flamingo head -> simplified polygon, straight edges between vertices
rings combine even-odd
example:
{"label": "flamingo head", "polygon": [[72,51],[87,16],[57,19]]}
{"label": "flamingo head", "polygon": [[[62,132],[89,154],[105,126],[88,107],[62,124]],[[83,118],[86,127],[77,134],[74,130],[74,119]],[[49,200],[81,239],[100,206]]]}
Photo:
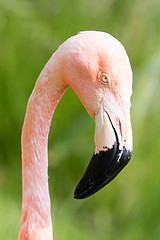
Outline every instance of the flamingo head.
{"label": "flamingo head", "polygon": [[129,60],[125,50],[118,40],[106,33],[90,31],[92,32],[83,32],[67,40],[60,48],[62,51],[57,51],[61,56],[63,51],[63,65],[61,67],[62,79],[70,86],[71,86],[80,99],[85,108],[95,122],[95,151],[87,168],[82,178],[76,188],[74,195],[75,198],[80,199],[85,198],[95,193],[107,184],[124,168],[131,158],[132,148],[132,134],[130,118],[130,99],[132,92],[132,72]]}

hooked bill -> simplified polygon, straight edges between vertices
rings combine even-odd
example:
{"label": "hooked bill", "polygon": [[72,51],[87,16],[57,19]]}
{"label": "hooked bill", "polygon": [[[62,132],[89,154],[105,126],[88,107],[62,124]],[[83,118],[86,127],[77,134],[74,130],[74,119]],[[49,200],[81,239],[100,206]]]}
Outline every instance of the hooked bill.
{"label": "hooked bill", "polygon": [[83,177],[78,184],[75,190],[74,194],[74,198],[79,199],[87,198],[102,188],[106,185],[117,176],[118,173],[126,166],[129,161],[131,157],[132,152],[129,150],[128,151],[124,145],[122,149],[120,149],[120,145],[117,133],[111,121],[110,119],[110,121],[111,125],[115,135],[115,141],[112,147],[111,148],[107,147],[108,146],[102,148],[105,150],[101,150],[97,153],[94,153],[90,162],[85,172]]}

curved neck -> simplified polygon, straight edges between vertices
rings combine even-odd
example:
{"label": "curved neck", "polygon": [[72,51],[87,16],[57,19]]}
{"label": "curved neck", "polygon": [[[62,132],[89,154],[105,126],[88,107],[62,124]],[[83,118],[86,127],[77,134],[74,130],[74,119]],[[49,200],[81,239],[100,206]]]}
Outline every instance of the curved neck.
{"label": "curved neck", "polygon": [[[54,56],[53,56],[46,65],[40,75],[37,81],[34,89],[29,99],[23,127],[21,140],[22,146],[22,187],[23,193],[22,206],[21,227],[21,231],[19,235],[19,239],[43,239],[43,232],[44,230],[45,239],[49,240],[52,239],[52,228],[50,212],[50,202],[48,186],[48,139],[49,129],[54,111],[60,99],[67,88],[58,78],[58,72],[54,60]],[[46,238],[47,230],[49,237]],[[25,233],[25,238],[21,237]]]}

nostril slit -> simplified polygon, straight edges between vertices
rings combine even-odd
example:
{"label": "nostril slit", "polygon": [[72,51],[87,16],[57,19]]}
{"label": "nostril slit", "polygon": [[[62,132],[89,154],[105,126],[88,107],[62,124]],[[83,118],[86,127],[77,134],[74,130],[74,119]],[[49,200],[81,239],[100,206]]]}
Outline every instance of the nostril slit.
{"label": "nostril slit", "polygon": [[122,128],[121,121],[119,119],[119,127],[121,136],[121,140],[123,143],[123,139]]}

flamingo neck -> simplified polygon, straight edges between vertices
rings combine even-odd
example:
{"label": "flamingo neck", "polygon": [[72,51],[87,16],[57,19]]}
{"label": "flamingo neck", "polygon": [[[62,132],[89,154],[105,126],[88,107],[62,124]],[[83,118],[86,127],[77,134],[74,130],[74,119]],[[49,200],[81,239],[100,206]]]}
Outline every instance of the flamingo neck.
{"label": "flamingo neck", "polygon": [[41,73],[38,79],[28,102],[22,133],[21,144],[22,142],[22,193],[23,191],[22,204],[21,228],[18,240],[19,239],[32,240],[52,240],[52,227],[50,211],[50,201],[48,185],[48,139],[49,129],[54,111],[60,99],[66,90],[66,86],[63,85],[58,78],[58,72],[54,61],[54,57],[51,58]]}

